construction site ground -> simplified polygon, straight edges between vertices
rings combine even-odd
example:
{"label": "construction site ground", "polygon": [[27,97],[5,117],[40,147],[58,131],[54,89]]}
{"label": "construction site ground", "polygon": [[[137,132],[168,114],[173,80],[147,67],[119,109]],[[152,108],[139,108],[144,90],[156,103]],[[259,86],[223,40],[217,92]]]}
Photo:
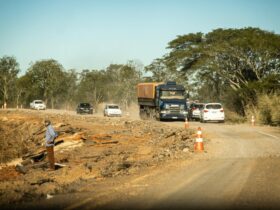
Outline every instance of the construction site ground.
{"label": "construction site ground", "polygon": [[[128,114],[122,117],[108,118],[99,114],[87,115],[78,115],[72,111],[50,110],[43,111],[31,110],[0,110],[0,160],[1,164],[0,173],[0,209],[51,209],[193,209],[239,209],[244,208],[279,209],[280,205],[280,127],[253,126],[249,124],[209,123],[189,122],[189,128],[185,129],[185,123],[181,121],[173,121],[165,122],[141,120],[137,118],[138,110],[133,110]],[[59,136],[56,140],[55,155],[57,166],[57,170],[49,172],[44,143],[45,128],[43,123],[45,119],[50,119]],[[194,152],[193,148],[197,127],[202,127],[204,148],[204,152]]]}

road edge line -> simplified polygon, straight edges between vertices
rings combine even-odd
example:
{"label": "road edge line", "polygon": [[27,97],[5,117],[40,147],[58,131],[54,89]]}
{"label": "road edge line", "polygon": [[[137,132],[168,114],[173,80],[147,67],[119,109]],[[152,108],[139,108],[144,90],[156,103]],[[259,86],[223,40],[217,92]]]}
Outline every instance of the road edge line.
{"label": "road edge line", "polygon": [[269,134],[259,131],[256,131],[259,133],[270,137],[274,138],[278,140],[280,140],[280,138],[276,136]]}

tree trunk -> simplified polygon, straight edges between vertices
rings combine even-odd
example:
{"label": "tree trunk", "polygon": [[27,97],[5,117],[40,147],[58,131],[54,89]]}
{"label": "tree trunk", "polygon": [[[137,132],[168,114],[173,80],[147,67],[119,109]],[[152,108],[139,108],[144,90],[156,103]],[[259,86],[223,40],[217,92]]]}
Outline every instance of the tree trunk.
{"label": "tree trunk", "polygon": [[6,78],[4,78],[3,91],[3,97],[4,101],[3,99],[4,105],[4,109],[8,108],[7,107],[8,95],[8,90]]}
{"label": "tree trunk", "polygon": [[54,109],[54,99],[55,98],[51,97],[51,108]]}

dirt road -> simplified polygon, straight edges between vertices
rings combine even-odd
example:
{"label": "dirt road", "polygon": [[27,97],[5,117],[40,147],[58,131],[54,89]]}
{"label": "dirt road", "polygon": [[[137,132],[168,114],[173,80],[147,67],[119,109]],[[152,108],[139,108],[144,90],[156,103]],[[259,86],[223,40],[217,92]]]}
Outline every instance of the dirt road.
{"label": "dirt road", "polygon": [[[115,197],[112,201],[108,201],[103,204],[95,200],[88,199],[87,201],[83,200],[70,207],[70,209],[82,208],[89,209],[96,207],[107,209],[214,209],[279,209],[280,205],[280,181],[279,177],[280,171],[280,133],[279,128],[274,128],[245,125],[234,125],[207,123],[208,124],[191,123],[191,127],[195,128],[199,126],[203,127],[203,133],[205,138],[209,138],[210,142],[206,148],[207,153],[201,154],[196,154],[192,159],[178,164],[170,165],[162,170],[154,171],[143,175],[120,186],[116,193],[112,193]],[[176,127],[182,126],[181,122],[169,122],[164,124]]]}
{"label": "dirt road", "polygon": [[[38,208],[38,206],[49,209],[172,209],[280,209],[280,129],[261,126],[252,127],[246,124],[238,125],[191,122],[190,129],[196,129],[202,127],[203,137],[206,141],[205,152],[201,153],[188,152],[185,157],[177,143],[186,145],[185,140],[171,129],[157,140],[154,139],[161,134],[161,127],[167,128],[180,129],[184,127],[184,122],[155,122],[151,123],[141,121],[131,122],[129,118],[106,120],[101,116],[76,118],[75,114],[66,114],[62,119],[72,116],[66,121],[90,129],[94,126],[95,130],[84,131],[93,136],[96,142],[96,133],[101,129],[104,134],[108,135],[108,128],[112,138],[118,137],[119,143],[114,146],[110,146],[110,154],[106,151],[101,153],[102,148],[95,143],[91,148],[100,149],[100,154],[105,154],[103,158],[105,162],[94,160],[93,165],[93,171],[99,167],[102,169],[110,163],[115,163],[119,156],[134,150],[138,147],[133,156],[126,158],[132,165],[136,165],[138,169],[131,167],[131,170],[112,171],[109,173],[131,172],[126,175],[109,177],[103,181],[97,182],[102,176],[98,174],[93,176],[88,170],[84,168],[85,163],[81,163],[80,169],[71,164],[69,169],[63,171],[63,177],[59,171],[52,175],[55,182],[60,183],[56,178],[68,180],[72,173],[79,179],[78,173],[83,173],[83,179],[75,184],[71,184],[64,193],[57,193],[47,199],[34,200],[30,203],[16,204],[11,207],[16,208]],[[158,156],[160,159],[168,147],[171,151],[174,147],[174,157],[180,153],[182,158],[170,158],[165,162],[158,162]],[[73,161],[80,161],[80,152],[91,153],[90,147],[86,146],[73,153],[78,156],[74,159],[69,158],[69,165]],[[143,140],[147,137],[151,138],[148,142]],[[154,151],[153,156],[150,155],[150,151]],[[150,167],[143,167],[146,163]],[[116,134],[114,129],[119,129]],[[40,177],[42,172],[38,170]],[[24,179],[29,178],[26,174]],[[144,128],[145,132],[140,130]]]}

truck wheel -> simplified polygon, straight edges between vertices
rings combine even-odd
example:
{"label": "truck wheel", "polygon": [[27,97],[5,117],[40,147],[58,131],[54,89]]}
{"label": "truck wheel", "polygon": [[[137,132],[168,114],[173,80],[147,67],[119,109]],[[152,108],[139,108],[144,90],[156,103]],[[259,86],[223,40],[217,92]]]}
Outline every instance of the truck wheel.
{"label": "truck wheel", "polygon": [[151,110],[147,109],[145,111],[145,118],[146,120],[151,118],[150,115],[150,111]]}
{"label": "truck wheel", "polygon": [[143,119],[144,121],[145,117],[145,112],[142,110],[140,110],[139,114],[141,119]]}
{"label": "truck wheel", "polygon": [[155,116],[156,120],[161,120],[160,117],[160,113],[157,111],[156,110]]}
{"label": "truck wheel", "polygon": [[144,113],[144,120],[145,120],[149,119],[149,115],[147,111]]}

